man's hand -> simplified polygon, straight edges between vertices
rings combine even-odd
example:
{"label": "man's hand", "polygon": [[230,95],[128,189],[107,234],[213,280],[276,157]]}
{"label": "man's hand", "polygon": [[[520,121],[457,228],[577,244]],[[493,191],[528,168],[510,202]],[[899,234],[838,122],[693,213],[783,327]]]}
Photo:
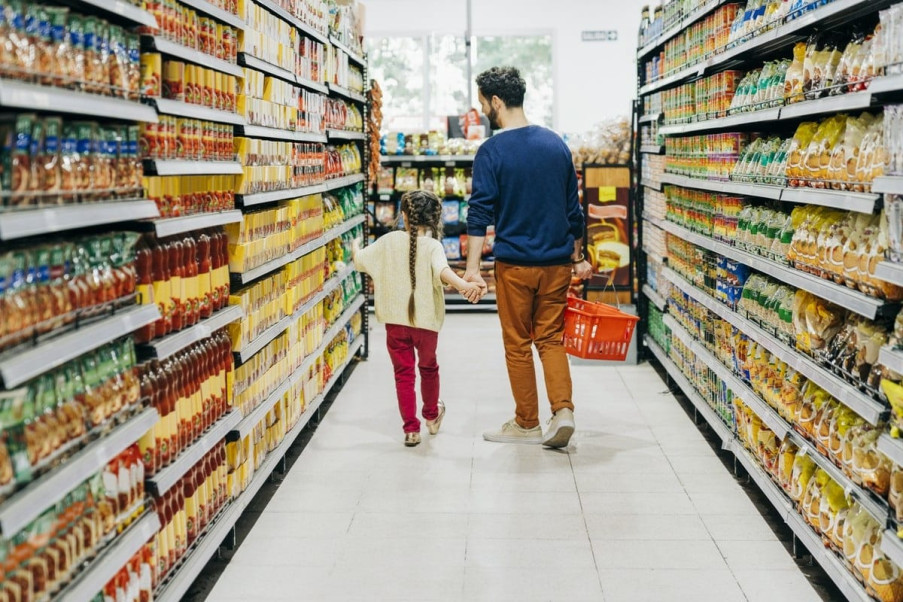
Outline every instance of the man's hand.
{"label": "man's hand", "polygon": [[590,278],[592,274],[592,266],[588,261],[584,260],[580,262],[573,264],[573,271],[576,277],[582,280],[586,280]]}
{"label": "man's hand", "polygon": [[[466,282],[477,284],[479,288],[479,295],[476,300],[478,300],[488,293],[488,287],[485,281],[480,274],[478,270],[474,271],[469,269],[465,271],[463,278]],[[469,298],[467,299],[472,301],[470,302],[475,302]]]}

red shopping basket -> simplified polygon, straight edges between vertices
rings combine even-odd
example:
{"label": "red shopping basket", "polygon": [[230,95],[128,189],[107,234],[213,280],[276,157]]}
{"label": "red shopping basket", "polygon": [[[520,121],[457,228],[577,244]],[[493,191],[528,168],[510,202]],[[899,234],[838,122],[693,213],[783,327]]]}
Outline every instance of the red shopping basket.
{"label": "red shopping basket", "polygon": [[568,354],[584,359],[624,361],[627,355],[632,336],[639,318],[623,312],[616,308],[606,304],[587,301],[569,296],[565,317],[564,342],[565,349]]}

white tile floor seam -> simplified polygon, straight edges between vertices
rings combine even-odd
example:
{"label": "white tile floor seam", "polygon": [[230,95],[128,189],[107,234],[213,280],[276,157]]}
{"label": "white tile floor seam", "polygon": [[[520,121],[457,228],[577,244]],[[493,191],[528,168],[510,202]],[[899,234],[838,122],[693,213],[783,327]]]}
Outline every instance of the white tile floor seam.
{"label": "white tile floor seam", "polygon": [[[442,394],[448,410],[440,435],[430,436],[423,427],[423,444],[405,449],[382,325],[372,326],[370,359],[358,366],[315,433],[207,598],[211,601],[253,600],[336,601],[357,600],[480,601],[582,601],[756,600],[806,602],[820,599],[761,515],[650,366],[573,364],[577,428],[569,454],[534,447],[485,443],[480,434],[512,417],[513,409],[497,316],[490,314],[450,314],[438,341]],[[549,415],[548,403],[540,403],[543,426]],[[543,375],[537,369],[538,384],[544,400]]]}

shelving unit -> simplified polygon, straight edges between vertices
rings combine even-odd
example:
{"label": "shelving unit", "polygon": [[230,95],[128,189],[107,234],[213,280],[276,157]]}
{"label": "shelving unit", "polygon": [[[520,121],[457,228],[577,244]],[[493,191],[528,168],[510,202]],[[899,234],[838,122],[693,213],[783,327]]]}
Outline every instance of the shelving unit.
{"label": "shelving unit", "polygon": [[144,161],[145,174],[163,176],[194,175],[243,175],[243,169],[242,164],[235,161],[209,161],[148,159]]}
{"label": "shelving unit", "polygon": [[147,479],[147,483],[152,487],[156,495],[161,496],[168,491],[211,450],[241,421],[241,412],[237,410],[232,410],[210,427],[198,440],[185,450],[167,467],[159,471],[153,476]]}
{"label": "shelving unit", "polygon": [[235,135],[240,136],[278,140],[283,140],[293,142],[319,142],[324,143],[328,140],[325,135],[321,134],[291,131],[263,126],[251,125],[243,125],[236,128]]}
{"label": "shelving unit", "polygon": [[247,284],[280,268],[300,258],[325,244],[366,221],[366,215],[360,215],[347,220],[341,225],[327,231],[319,237],[303,245],[293,252],[266,263],[256,268],[240,273],[232,273],[232,277],[235,282],[241,285]]}
{"label": "shelving unit", "polygon": [[661,177],[661,183],[719,193],[732,194],[811,205],[816,205],[865,213],[873,213],[880,196],[876,194],[806,188],[784,188],[776,186],[728,181],[716,181],[664,173]]}
{"label": "shelving unit", "polygon": [[236,203],[243,207],[249,207],[284,200],[303,197],[322,193],[327,190],[325,184],[318,184],[316,185],[300,188],[242,195],[237,195]]}
{"label": "shelving unit", "polygon": [[101,470],[111,460],[136,441],[150,428],[156,423],[159,417],[155,409],[147,409],[128,420],[104,436],[91,442],[60,466],[48,473],[34,480],[8,500],[0,504],[0,532],[5,536],[11,536],[25,527],[42,514],[45,509],[58,502],[70,491]]}
{"label": "shelving unit", "polygon": [[349,360],[338,370],[326,385],[323,392],[310,403],[296,425],[288,432],[283,440],[274,451],[267,455],[263,463],[256,472],[248,488],[224,510],[216,522],[208,526],[206,533],[198,539],[186,560],[156,594],[156,600],[178,602],[184,595],[234,527],[238,520],[276,468],[290,447],[304,429],[332,389],[342,376],[350,361],[363,345],[362,335],[353,342],[349,351]]}
{"label": "shelving unit", "polygon": [[414,156],[402,155],[380,155],[380,163],[384,165],[395,165],[408,166],[405,164],[436,163],[449,163],[453,164],[462,163],[473,162],[475,155],[418,155]]}
{"label": "shelving unit", "polygon": [[327,137],[329,141],[350,141],[359,140],[361,141],[366,140],[366,133],[360,132],[330,129],[327,132]]}
{"label": "shelving unit", "polygon": [[[247,122],[244,117],[238,114],[206,107],[204,106],[175,100],[160,98],[152,98],[147,100],[154,105],[158,113],[168,115],[236,125],[243,125]],[[195,0],[199,2],[202,0]]]}
{"label": "shelving unit", "polygon": [[240,65],[234,64],[172,41],[157,35],[143,35],[144,43],[164,55],[175,57],[191,63],[195,64],[240,78],[243,77],[243,71]]}
{"label": "shelving unit", "polygon": [[242,212],[235,210],[212,213],[204,213],[181,217],[159,219],[154,221],[154,228],[158,237],[162,238],[197,230],[241,222],[242,218]]}
{"label": "shelving unit", "polygon": [[133,332],[138,329],[159,319],[160,315],[156,305],[139,305],[119,311],[108,317],[47,340],[27,349],[9,351],[0,358],[0,376],[6,389],[16,387],[21,384],[101,346]]}
{"label": "shelving unit", "polygon": [[333,35],[329,35],[329,43],[336,48],[347,54],[349,59],[360,66],[365,66],[366,62],[364,58],[353,51],[346,45]]}
{"label": "shelving unit", "polygon": [[207,15],[221,22],[231,26],[241,31],[247,30],[247,23],[239,16],[222,9],[204,0],[180,0],[181,3],[191,7],[197,11]]}
{"label": "shelving unit", "polygon": [[[782,490],[774,482],[757,461],[753,459],[732,432],[702,398],[667,355],[652,338],[646,335],[644,343],[701,416],[722,441],[722,448],[732,453],[800,541],[809,551],[813,558],[849,600],[871,601],[872,599],[855,577],[851,574],[830,549],[826,548],[821,538],[805,522]],[[790,436],[799,437],[791,431]]]}
{"label": "shelving unit", "polygon": [[[303,361],[299,368],[286,380],[281,384],[257,407],[235,426],[234,432],[241,438],[245,437],[286,393],[300,382],[317,358],[321,356],[326,347],[335,337],[342,328],[350,321],[351,317],[363,307],[365,300],[359,296],[343,313],[333,326],[328,329],[323,337],[323,343]],[[298,311],[299,315],[303,315],[304,311]],[[317,302],[322,301],[321,297]]]}
{"label": "shelving unit", "polygon": [[227,325],[244,318],[241,306],[227,306],[195,325],[186,329],[143,345],[138,349],[145,355],[160,360],[165,359],[173,355],[195,343],[210,337],[213,333]]}
{"label": "shelving unit", "polygon": [[0,240],[7,241],[44,234],[52,234],[94,226],[105,225],[125,221],[140,220],[158,217],[159,213],[155,203],[149,200],[138,199],[57,206],[0,213]]}
{"label": "shelving unit", "polygon": [[869,423],[877,426],[886,412],[884,405],[841,379],[800,352],[780,341],[705,292],[698,289],[674,271],[665,267],[663,274],[669,281],[696,301],[749,336],[777,357],[822,388],[853,410]]}
{"label": "shelving unit", "polygon": [[748,57],[789,47],[797,41],[805,37],[804,32],[815,24],[825,29],[849,23],[862,16],[874,13],[893,4],[895,0],[835,0],[795,19],[706,58],[700,62],[666,75],[658,80],[642,86],[638,91],[641,96],[681,83],[685,80],[701,76],[706,73],[728,68]]}
{"label": "shelving unit", "polygon": [[[0,105],[14,112],[47,112],[81,117],[106,124],[135,126],[140,122],[157,123],[159,114],[229,125],[236,136],[301,143],[325,144],[331,140],[361,144],[364,151],[363,172],[300,188],[236,196],[236,205],[242,209],[162,218],[163,209],[137,189],[134,194],[113,190],[108,200],[0,212],[0,241],[11,241],[78,231],[131,231],[161,239],[214,229],[243,221],[242,210],[366,183],[366,132],[303,132],[249,124],[245,115],[166,98],[144,98],[140,101],[0,79]],[[0,506],[0,533],[10,540],[50,508],[100,472],[113,460],[136,443],[162,419],[156,407],[149,407],[119,414],[78,440],[71,441],[35,467],[35,480],[2,488],[7,498]],[[157,304],[124,306],[118,306],[90,319],[78,318],[74,324],[0,353],[0,377],[3,391],[30,385],[29,381],[161,319]],[[153,14],[123,0],[61,0],[87,16],[98,16],[129,28],[140,26],[142,52],[159,52],[167,60],[179,60],[240,78],[251,68],[309,91],[362,105],[366,116],[367,96],[336,85],[310,80],[243,52],[235,65],[147,31],[160,30]],[[248,491],[225,507],[155,595],[161,599],[180,599],[285,454],[354,357],[367,345],[366,315],[363,330],[351,344],[349,360],[339,368],[275,452],[260,466]],[[161,528],[161,517],[149,510],[121,533],[112,533],[107,546],[81,567],[67,587],[42,599],[91,600]],[[235,409],[217,421],[167,467],[146,480],[149,495],[160,495],[178,484],[206,454],[249,421]],[[183,361],[181,351],[207,340],[244,316],[240,306],[227,306],[192,326],[136,347],[139,360]],[[192,186],[209,176],[242,176],[245,169],[240,161],[162,160],[142,160],[145,176],[193,177]],[[245,284],[319,248],[366,221],[358,215],[260,269],[233,277],[233,284]],[[317,31],[271,0],[252,0],[312,39],[337,46],[363,67],[366,82],[366,61],[326,34]],[[332,340],[365,304],[365,296],[356,297],[335,325],[327,329],[323,343],[288,380],[280,395],[299,382]],[[350,265],[325,283],[295,314],[278,325],[284,328],[322,302],[355,274]],[[248,31],[251,25],[207,0],[177,0],[181,4],[240,31]],[[254,343],[257,351],[269,341],[264,337]],[[35,238],[24,243],[35,247],[43,242]],[[275,392],[268,401],[270,409],[278,396]],[[234,178],[220,178],[217,182],[232,182]],[[248,358],[248,348],[237,356]]]}
{"label": "shelving unit", "polygon": [[340,96],[353,101],[361,103],[366,103],[366,97],[362,94],[334,84],[328,84],[327,88],[329,92],[335,95]]}
{"label": "shelving unit", "polygon": [[76,4],[80,4],[84,5],[83,9],[88,10],[95,9],[100,11],[106,16],[114,18],[114,20],[121,20],[131,25],[140,25],[157,28],[157,24],[155,17],[151,13],[140,8],[129,2],[121,0],[77,0]]}
{"label": "shelving unit", "polygon": [[109,582],[116,574],[159,530],[161,526],[159,516],[153,511],[148,511],[137,522],[130,526],[111,543],[108,547],[101,551],[79,575],[75,580],[62,590],[58,595],[62,600],[89,600]]}
{"label": "shelving unit", "polygon": [[327,180],[324,186],[327,191],[334,190],[354,185],[355,184],[365,182],[365,177],[362,173],[353,175]]}
{"label": "shelving unit", "polygon": [[0,106],[31,111],[49,111],[66,114],[110,118],[126,121],[135,121],[151,123],[157,123],[157,115],[153,108],[136,101],[69,90],[10,80],[2,79],[0,83]]}
{"label": "shelving unit", "polygon": [[808,274],[760,256],[755,255],[718,241],[704,235],[694,233],[669,221],[656,223],[664,230],[696,245],[734,260],[788,284],[811,293],[872,320],[882,313],[886,313],[885,308],[888,304],[879,299],[865,295],[848,287]]}

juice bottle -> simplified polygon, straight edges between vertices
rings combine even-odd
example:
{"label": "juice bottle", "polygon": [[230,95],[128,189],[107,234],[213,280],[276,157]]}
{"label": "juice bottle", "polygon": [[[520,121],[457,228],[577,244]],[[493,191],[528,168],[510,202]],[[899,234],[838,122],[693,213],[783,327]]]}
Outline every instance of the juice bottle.
{"label": "juice bottle", "polygon": [[201,533],[206,527],[208,523],[209,513],[209,502],[206,485],[205,476],[205,472],[203,460],[196,465],[197,470],[195,474],[195,483],[197,499],[197,509],[198,533]]}
{"label": "juice bottle", "polygon": [[166,510],[165,497],[156,497],[154,500],[154,507],[162,525],[155,538],[156,560],[155,558],[156,572],[156,578],[159,582],[167,574],[169,567],[169,535],[166,514]]}
{"label": "juice bottle", "polygon": [[190,418],[191,422],[190,427],[192,440],[197,440],[203,432],[203,393],[204,389],[203,385],[204,373],[203,375],[202,348],[198,343],[191,347],[189,361],[192,377]]}
{"label": "juice bottle", "polygon": [[221,442],[217,449],[217,468],[219,475],[219,497],[222,504],[225,504],[229,497],[227,488],[228,468],[226,460],[226,453],[225,442]]}

